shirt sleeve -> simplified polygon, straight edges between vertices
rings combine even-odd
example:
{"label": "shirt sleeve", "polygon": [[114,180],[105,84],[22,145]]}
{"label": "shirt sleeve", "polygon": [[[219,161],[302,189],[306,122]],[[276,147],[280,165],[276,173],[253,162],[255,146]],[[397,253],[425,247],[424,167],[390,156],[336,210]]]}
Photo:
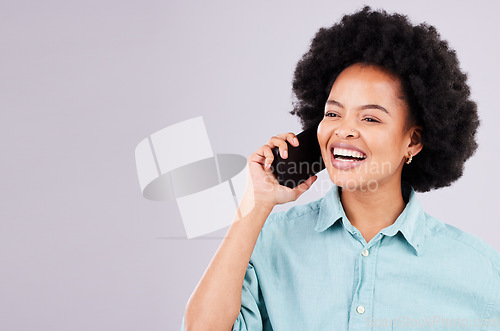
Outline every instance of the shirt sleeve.
{"label": "shirt sleeve", "polygon": [[232,331],[263,331],[272,330],[269,321],[267,311],[260,287],[255,269],[251,260],[247,267],[242,288],[241,305],[240,312],[233,326]]}
{"label": "shirt sleeve", "polygon": [[[256,254],[260,244],[261,238],[260,234],[251,257],[246,270],[242,287],[241,302],[240,311],[237,318],[233,324],[232,331],[272,331],[273,329],[270,323],[266,307],[256,271],[254,267],[254,262],[258,258]],[[261,235],[266,225],[270,222],[270,218],[274,217],[276,213],[271,213],[266,221],[261,231]],[[185,331],[184,322],[184,316],[182,322],[181,331]]]}
{"label": "shirt sleeve", "polygon": [[495,302],[491,304],[491,311],[487,314],[486,318],[481,321],[481,330],[496,331],[500,331],[500,294],[500,278],[500,269],[496,269],[496,277],[494,282],[492,294]]}
{"label": "shirt sleeve", "polygon": [[[232,331],[267,331],[272,329],[269,323],[267,313],[255,270],[253,265],[250,261],[247,267],[242,287],[241,304],[240,312],[232,328]],[[182,319],[181,331],[185,331],[184,320],[184,315]]]}

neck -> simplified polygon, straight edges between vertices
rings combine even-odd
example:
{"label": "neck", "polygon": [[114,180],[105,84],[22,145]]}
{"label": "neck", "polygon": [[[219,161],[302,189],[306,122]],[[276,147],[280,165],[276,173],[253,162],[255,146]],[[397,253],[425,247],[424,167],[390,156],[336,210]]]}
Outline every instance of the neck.
{"label": "neck", "polygon": [[373,191],[367,190],[346,190],[341,192],[341,200],[345,213],[351,224],[359,230],[367,243],[382,229],[394,223],[397,218],[404,209],[406,204],[403,198],[401,190],[401,182],[399,181],[391,185],[387,185],[380,187]]}

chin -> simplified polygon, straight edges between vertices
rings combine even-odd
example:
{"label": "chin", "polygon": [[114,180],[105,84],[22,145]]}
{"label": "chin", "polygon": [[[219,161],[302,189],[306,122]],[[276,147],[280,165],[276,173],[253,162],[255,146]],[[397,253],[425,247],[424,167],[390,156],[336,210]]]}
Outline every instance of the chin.
{"label": "chin", "polygon": [[378,188],[378,181],[372,178],[365,177],[359,174],[351,174],[341,173],[334,171],[329,173],[332,183],[346,191],[359,191],[363,192],[370,191],[376,191]]}

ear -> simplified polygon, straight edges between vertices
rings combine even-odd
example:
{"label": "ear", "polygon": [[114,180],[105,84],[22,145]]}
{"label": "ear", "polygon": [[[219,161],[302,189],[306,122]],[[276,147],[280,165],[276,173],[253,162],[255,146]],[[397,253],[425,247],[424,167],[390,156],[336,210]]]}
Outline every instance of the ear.
{"label": "ear", "polygon": [[422,149],[423,147],[421,133],[422,135],[423,128],[420,126],[415,126],[410,129],[410,144],[408,145],[409,151],[411,151],[412,155],[414,156],[418,154]]}

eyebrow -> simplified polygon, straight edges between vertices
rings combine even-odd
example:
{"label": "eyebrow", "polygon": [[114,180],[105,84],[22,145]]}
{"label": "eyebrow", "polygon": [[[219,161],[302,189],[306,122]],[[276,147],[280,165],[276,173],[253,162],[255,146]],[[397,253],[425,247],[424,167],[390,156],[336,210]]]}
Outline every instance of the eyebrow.
{"label": "eyebrow", "polygon": [[[379,105],[373,104],[366,104],[368,105],[364,105],[357,108],[360,110],[371,109],[378,109],[388,114],[390,113],[383,107]],[[345,108],[344,107],[340,102],[330,99],[331,100],[327,100],[326,104],[329,105],[329,104],[332,105],[337,106],[341,108]]]}

